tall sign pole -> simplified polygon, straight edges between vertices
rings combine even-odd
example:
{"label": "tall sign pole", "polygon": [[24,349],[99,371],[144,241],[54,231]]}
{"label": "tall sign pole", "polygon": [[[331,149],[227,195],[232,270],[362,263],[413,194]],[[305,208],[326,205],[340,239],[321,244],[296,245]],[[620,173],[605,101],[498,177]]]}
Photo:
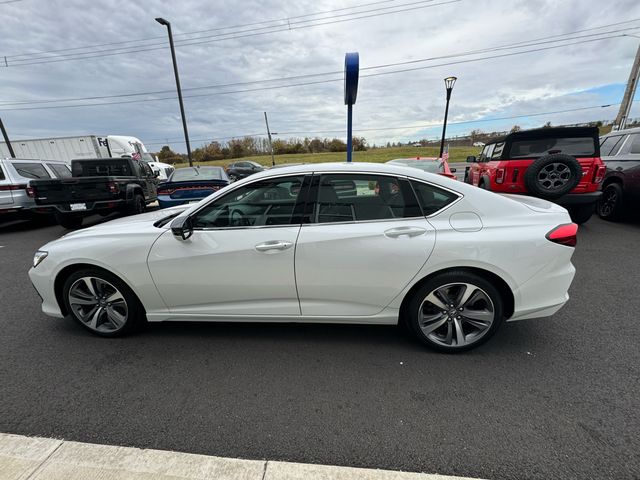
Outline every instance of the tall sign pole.
{"label": "tall sign pole", "polygon": [[270,150],[272,162],[272,166],[275,166],[274,152],[272,142],[272,135],[270,131],[266,112],[264,112],[264,115],[266,126],[267,131]]}
{"label": "tall sign pole", "polygon": [[11,158],[16,158],[13,148],[3,123],[0,117],[0,129],[9,151]]}
{"label": "tall sign pole", "polygon": [[614,130],[621,130],[625,128],[628,119],[639,79],[640,71],[640,45],[639,45],[627,84],[621,105],[613,127]]}
{"label": "tall sign pole", "polygon": [[352,141],[352,120],[353,106],[356,102],[359,72],[359,55],[357,52],[345,53],[344,89],[344,101],[347,106],[347,162],[352,162],[352,152],[353,148]]}

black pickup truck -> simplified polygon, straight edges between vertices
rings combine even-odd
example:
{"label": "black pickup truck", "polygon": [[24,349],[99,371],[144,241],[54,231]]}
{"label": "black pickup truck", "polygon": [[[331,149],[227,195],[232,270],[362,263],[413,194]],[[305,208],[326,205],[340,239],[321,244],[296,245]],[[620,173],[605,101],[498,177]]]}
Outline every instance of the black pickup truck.
{"label": "black pickup truck", "polygon": [[126,157],[121,158],[91,159],[71,160],[72,177],[60,179],[42,180],[31,180],[29,186],[31,190],[29,194],[34,197],[37,206],[53,210],[59,224],[68,229],[80,228],[83,218],[93,214],[107,215],[112,212],[119,211],[129,214],[136,214],[144,212],[147,204],[157,201],[157,176],[146,162]]}

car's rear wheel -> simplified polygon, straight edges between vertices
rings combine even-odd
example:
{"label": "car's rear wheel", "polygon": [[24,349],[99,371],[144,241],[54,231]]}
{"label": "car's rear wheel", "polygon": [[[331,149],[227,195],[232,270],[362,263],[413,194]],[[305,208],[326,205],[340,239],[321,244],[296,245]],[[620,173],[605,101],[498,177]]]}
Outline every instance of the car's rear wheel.
{"label": "car's rear wheel", "polygon": [[122,335],[131,331],[143,322],[145,316],[144,309],[135,295],[123,281],[109,272],[97,269],[88,269],[75,272],[66,279],[63,289],[63,295],[65,306],[70,315],[86,329],[99,336],[110,337]]}
{"label": "car's rear wheel", "polygon": [[623,199],[623,189],[618,183],[614,182],[609,184],[604,188],[603,193],[597,204],[597,213],[602,219],[609,220],[617,220],[621,218],[624,210]]}
{"label": "car's rear wheel", "polygon": [[568,210],[572,221],[577,224],[583,224],[587,222],[592,216],[595,210],[595,204],[590,204],[588,205],[584,205],[569,207]]}
{"label": "car's rear wheel", "polygon": [[81,227],[83,222],[83,217],[79,215],[75,214],[68,214],[56,213],[55,216],[57,222],[63,227],[67,229],[76,229]]}
{"label": "car's rear wheel", "polygon": [[135,194],[131,202],[128,206],[127,211],[128,214],[133,215],[144,213],[146,206],[144,201],[144,197],[140,194]]}
{"label": "car's rear wheel", "polygon": [[499,292],[492,284],[481,276],[471,272],[462,270],[447,272],[434,276],[418,288],[414,293],[408,304],[405,312],[408,325],[418,339],[431,348],[441,351],[453,353],[469,350],[485,342],[496,332],[503,320],[503,301]]}

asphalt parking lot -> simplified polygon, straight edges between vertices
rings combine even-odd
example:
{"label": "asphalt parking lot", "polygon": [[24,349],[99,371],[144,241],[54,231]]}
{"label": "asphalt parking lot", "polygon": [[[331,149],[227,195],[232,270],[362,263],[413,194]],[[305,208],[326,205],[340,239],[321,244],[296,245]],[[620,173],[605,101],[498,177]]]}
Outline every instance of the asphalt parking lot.
{"label": "asphalt parking lot", "polygon": [[34,227],[27,224],[0,225],[0,328],[0,432],[255,459],[267,459],[381,468],[502,479],[598,478],[627,479],[640,478],[640,374],[639,221],[614,224],[593,219],[581,229],[574,261],[577,271],[568,305],[551,319],[506,324],[489,343],[464,355],[445,355],[428,351],[395,327],[309,325],[157,324],[134,336],[110,340],[93,337],[69,320],[50,319],[41,314],[39,300],[26,275],[35,249],[65,232],[60,226]]}

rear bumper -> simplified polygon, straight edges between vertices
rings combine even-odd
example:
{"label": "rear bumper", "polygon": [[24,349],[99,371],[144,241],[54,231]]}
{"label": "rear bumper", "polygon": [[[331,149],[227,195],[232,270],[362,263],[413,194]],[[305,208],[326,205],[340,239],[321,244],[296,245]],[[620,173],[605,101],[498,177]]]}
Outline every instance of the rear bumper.
{"label": "rear bumper", "polygon": [[594,192],[577,194],[568,194],[556,199],[552,201],[564,207],[566,206],[587,205],[596,203],[602,195],[602,191],[598,191]]}
{"label": "rear bumper", "polygon": [[[97,211],[112,210],[116,210],[126,206],[127,202],[123,199],[113,199],[115,200],[93,201],[81,201],[48,205],[42,205],[37,207],[40,209],[48,209],[52,212],[56,211],[65,214],[65,213],[83,215],[90,215]],[[86,205],[86,209],[82,210],[71,210],[70,204],[74,203],[83,203]]]}

